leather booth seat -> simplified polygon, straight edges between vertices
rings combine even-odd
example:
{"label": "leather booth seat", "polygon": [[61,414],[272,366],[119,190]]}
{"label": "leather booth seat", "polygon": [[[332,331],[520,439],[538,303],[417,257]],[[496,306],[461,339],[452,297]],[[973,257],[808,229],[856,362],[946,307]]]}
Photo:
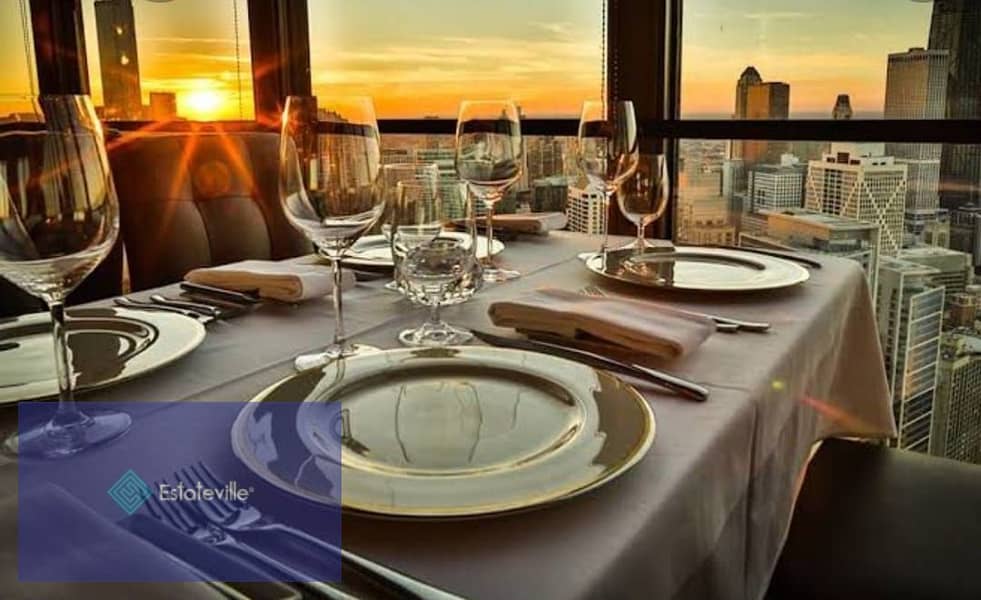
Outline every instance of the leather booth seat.
{"label": "leather booth seat", "polygon": [[795,509],[789,536],[771,582],[767,599],[974,599],[981,599],[981,466],[857,442],[830,439],[823,444],[809,466]]}
{"label": "leather booth seat", "polygon": [[121,223],[132,289],[136,291],[179,281],[192,269],[250,259],[283,259],[309,253],[313,247],[287,221],[278,198],[278,163],[279,135],[272,133],[184,133],[174,134],[135,133],[125,135],[113,145],[109,155],[121,207]]}

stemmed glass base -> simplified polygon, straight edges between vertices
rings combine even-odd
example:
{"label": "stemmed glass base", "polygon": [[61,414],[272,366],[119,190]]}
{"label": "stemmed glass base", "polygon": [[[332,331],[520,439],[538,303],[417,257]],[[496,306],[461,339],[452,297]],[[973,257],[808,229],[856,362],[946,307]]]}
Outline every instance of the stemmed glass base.
{"label": "stemmed glass base", "polygon": [[321,368],[334,361],[340,358],[347,358],[353,356],[367,353],[380,351],[380,349],[374,346],[359,344],[343,344],[339,345],[331,345],[322,352],[301,355],[295,358],[294,363],[294,368],[299,371]]}
{"label": "stemmed glass base", "polygon": [[501,282],[508,281],[519,278],[521,276],[520,271],[505,269],[489,266],[485,266],[483,269],[483,280],[487,282]]}
{"label": "stemmed glass base", "polygon": [[127,413],[112,411],[89,411],[78,415],[78,420],[71,424],[57,424],[57,418],[10,436],[4,443],[6,451],[19,457],[36,458],[60,458],[70,456],[92,447],[118,438],[128,430],[133,420]]}
{"label": "stemmed glass base", "polygon": [[428,321],[417,328],[403,330],[398,336],[399,341],[406,346],[419,347],[438,347],[467,344],[473,338],[473,334],[468,331],[453,326],[443,321],[434,322]]}

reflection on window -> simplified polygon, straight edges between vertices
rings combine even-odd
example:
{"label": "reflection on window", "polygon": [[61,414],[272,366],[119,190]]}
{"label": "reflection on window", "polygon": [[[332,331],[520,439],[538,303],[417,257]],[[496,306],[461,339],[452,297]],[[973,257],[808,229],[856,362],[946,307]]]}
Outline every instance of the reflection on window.
{"label": "reflection on window", "polygon": [[[944,190],[952,185],[938,157],[949,155],[969,156],[981,150],[981,146],[934,146],[851,143],[683,140],[680,145],[679,200],[677,208],[677,237],[682,243],[738,245],[804,252],[850,259],[861,265],[874,296],[880,340],[901,434],[896,443],[901,447],[981,463],[981,285],[975,284],[976,271],[981,273],[981,206],[970,204],[942,204]],[[734,156],[733,146],[739,143],[743,149],[741,158]],[[745,160],[752,153],[755,162]]]}
{"label": "reflection on window", "polygon": [[500,0],[496,2],[451,2],[444,0],[416,0],[407,3],[384,0],[320,0],[308,3],[309,9],[312,78],[314,94],[368,95],[374,98],[379,118],[455,117],[461,99],[514,98],[526,115],[536,117],[578,117],[582,101],[601,96],[603,0]]}
{"label": "reflection on window", "polygon": [[29,3],[25,0],[8,0],[0,5],[0,53],[4,58],[4,68],[0,70],[0,121],[25,120],[35,120],[35,115],[32,99],[37,92],[32,32],[30,26]]}
{"label": "reflection on window", "polygon": [[166,120],[185,119],[205,121],[229,119],[252,119],[254,115],[246,0],[208,1],[173,0],[166,2],[147,0],[86,0],[83,9],[91,92],[98,110],[103,118],[111,120]]}

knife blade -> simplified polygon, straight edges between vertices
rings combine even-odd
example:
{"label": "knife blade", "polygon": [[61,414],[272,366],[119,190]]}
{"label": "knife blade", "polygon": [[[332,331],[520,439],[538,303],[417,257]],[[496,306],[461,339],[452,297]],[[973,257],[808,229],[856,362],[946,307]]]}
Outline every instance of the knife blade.
{"label": "knife blade", "polygon": [[637,364],[623,362],[587,351],[536,340],[503,337],[477,330],[470,329],[474,336],[488,345],[517,349],[551,355],[617,373],[653,382],[682,396],[700,402],[706,401],[710,393],[708,389],[698,384],[664,372]]}

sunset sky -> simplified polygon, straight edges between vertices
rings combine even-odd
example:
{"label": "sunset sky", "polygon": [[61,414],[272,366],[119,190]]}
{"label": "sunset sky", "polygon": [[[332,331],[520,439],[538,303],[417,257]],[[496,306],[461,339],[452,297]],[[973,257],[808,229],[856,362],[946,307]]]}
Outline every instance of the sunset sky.
{"label": "sunset sky", "polygon": [[[582,100],[600,95],[602,0],[412,0],[309,0],[314,91],[318,94],[365,94],[373,96],[380,117],[455,116],[460,99],[511,96],[532,116],[576,116]],[[830,112],[837,93],[849,93],[858,115],[877,116],[882,111],[887,53],[926,45],[931,5],[907,0],[825,0],[805,3],[782,0],[687,0],[685,5],[682,109],[686,116],[728,116],[732,110],[735,81],[746,65],[754,64],[766,80],[781,80],[791,84],[791,113],[797,116],[820,116]],[[244,118],[252,118],[251,85],[246,0],[174,0],[164,3],[134,0],[143,92],[165,90],[177,92],[179,113],[200,119],[239,118],[232,3],[239,3]],[[0,113],[9,112],[16,96],[29,93],[18,2],[0,1],[0,51],[6,63],[0,73]],[[102,103],[92,0],[83,0],[93,100]]]}

